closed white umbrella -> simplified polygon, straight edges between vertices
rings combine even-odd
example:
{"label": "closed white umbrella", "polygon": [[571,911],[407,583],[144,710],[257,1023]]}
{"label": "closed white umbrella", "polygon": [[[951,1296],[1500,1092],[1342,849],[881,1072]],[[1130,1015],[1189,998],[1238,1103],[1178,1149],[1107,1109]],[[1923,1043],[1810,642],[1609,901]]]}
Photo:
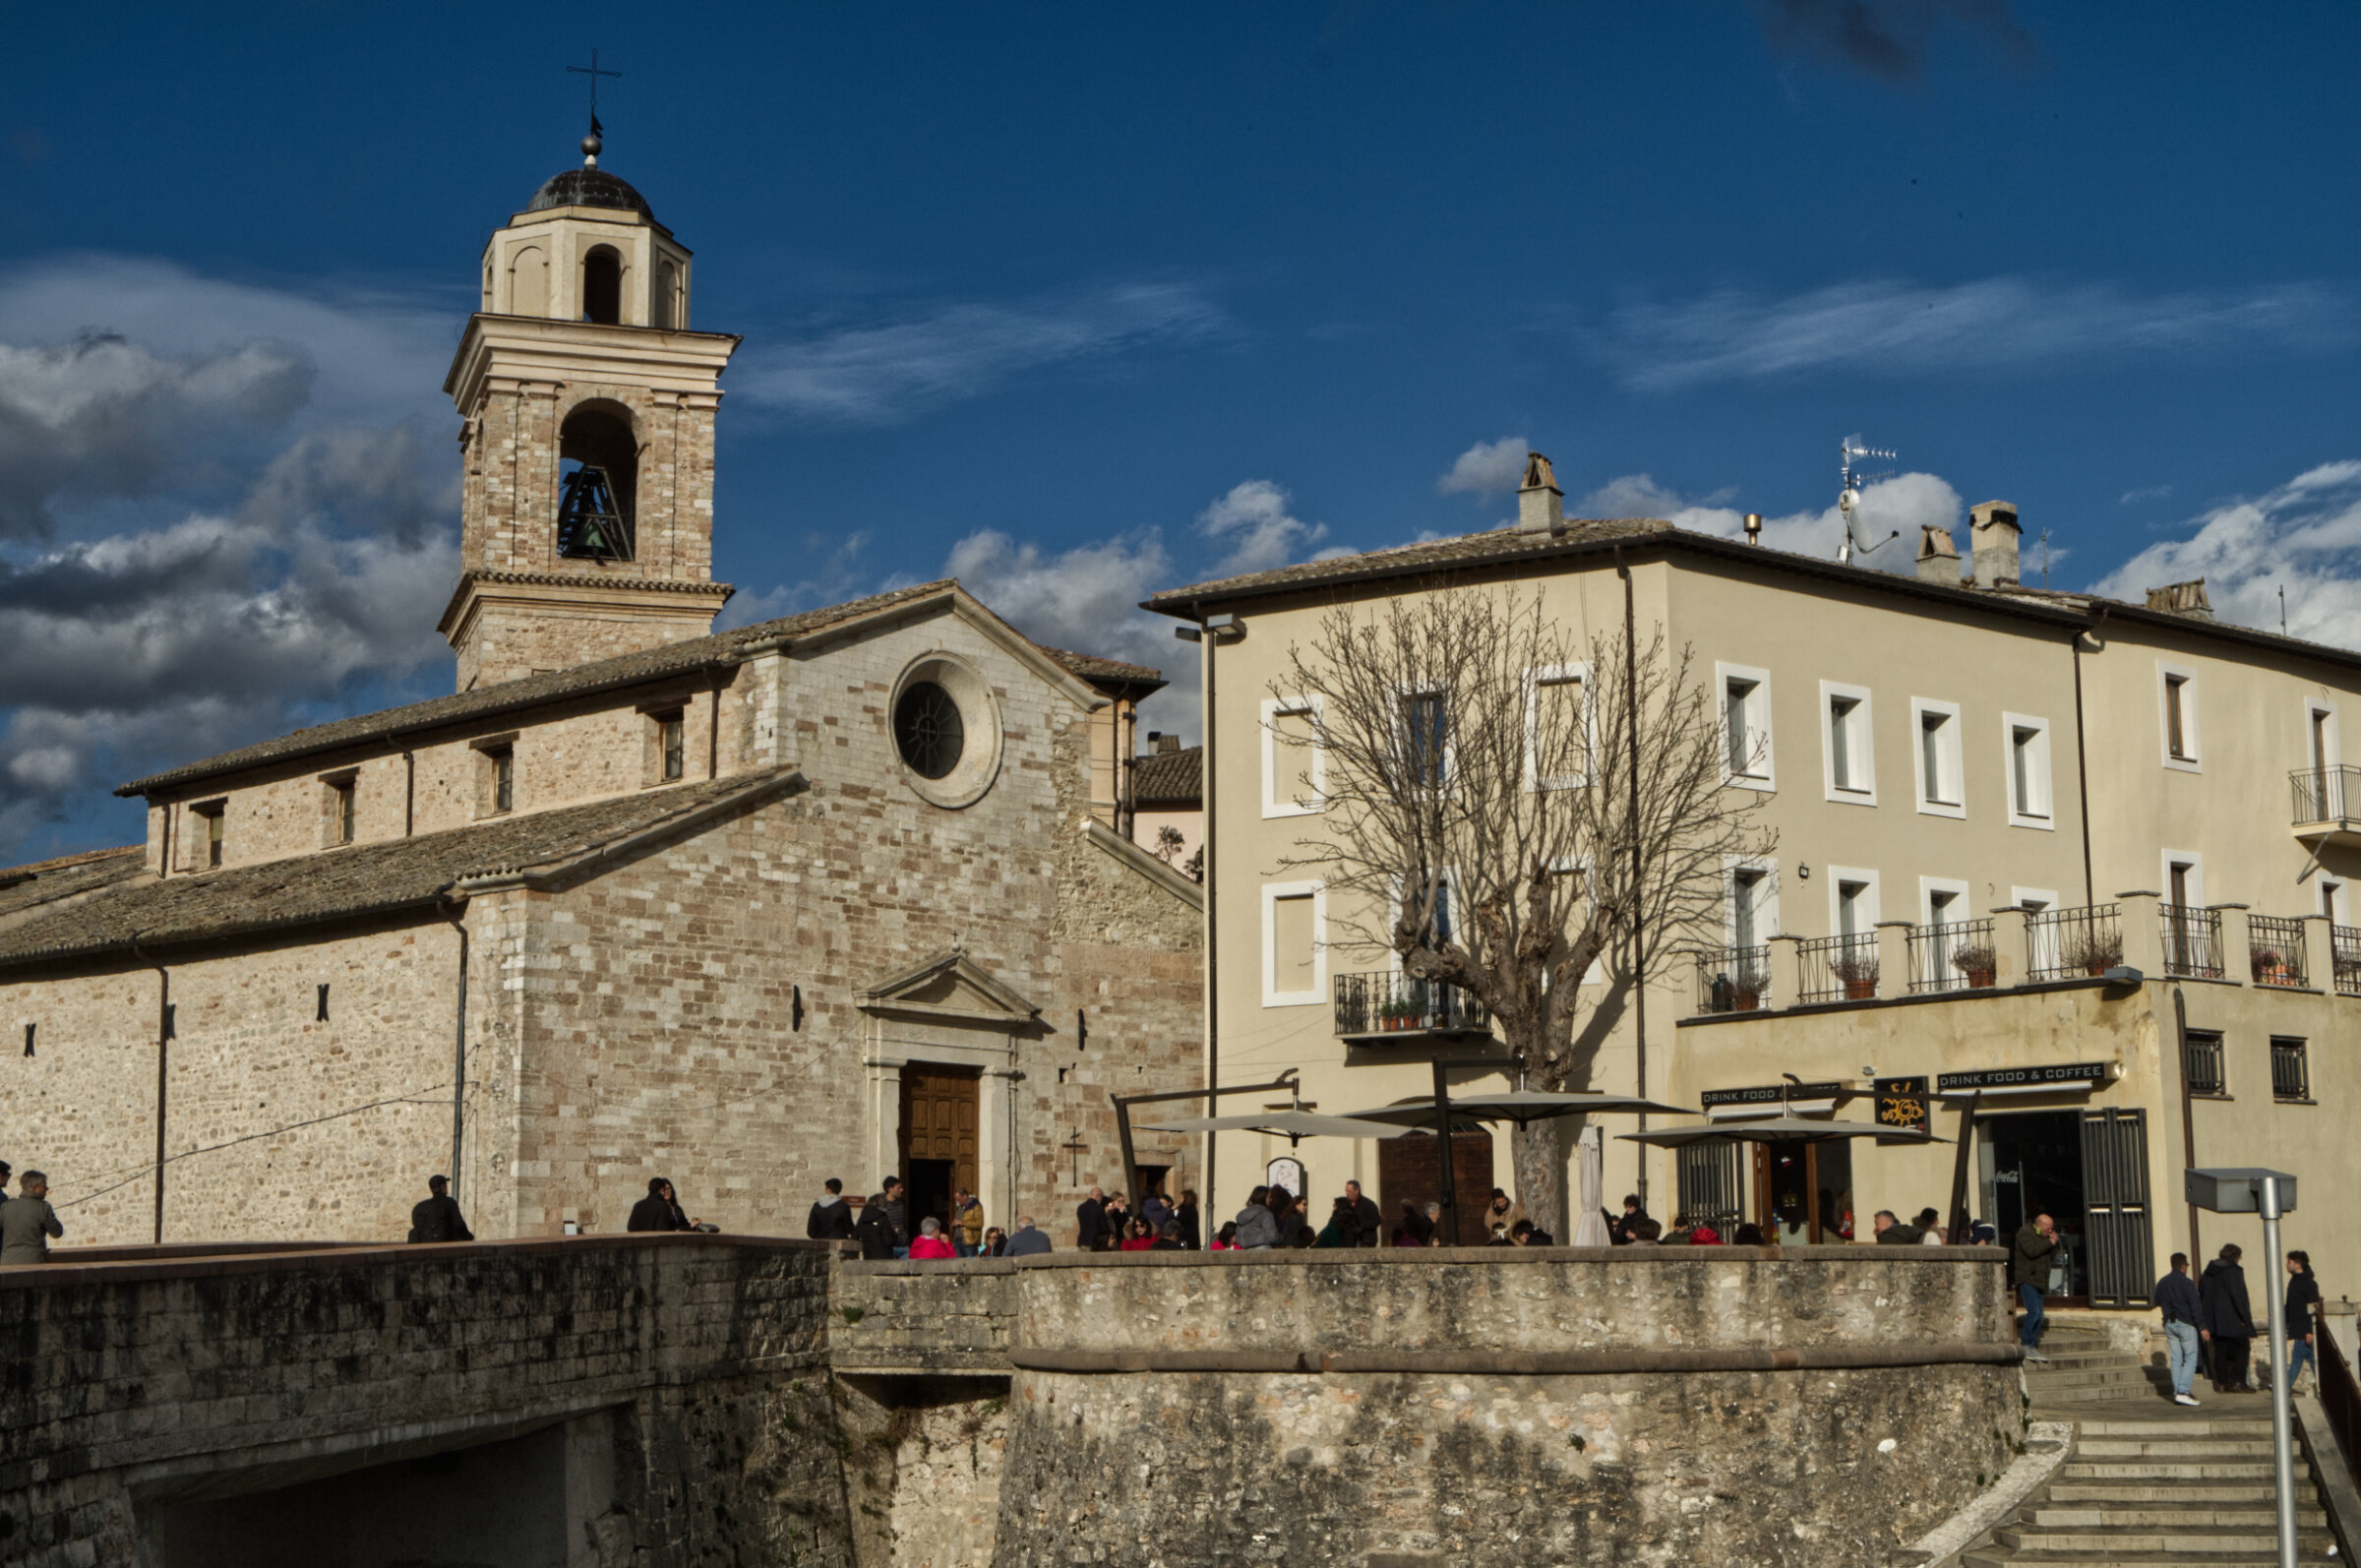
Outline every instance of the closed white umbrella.
{"label": "closed white umbrella", "polygon": [[1578,1180],[1581,1202],[1580,1217],[1574,1229],[1572,1244],[1579,1246],[1604,1246],[1612,1243],[1603,1212],[1603,1130],[1594,1125],[1585,1127],[1580,1136],[1578,1147]]}

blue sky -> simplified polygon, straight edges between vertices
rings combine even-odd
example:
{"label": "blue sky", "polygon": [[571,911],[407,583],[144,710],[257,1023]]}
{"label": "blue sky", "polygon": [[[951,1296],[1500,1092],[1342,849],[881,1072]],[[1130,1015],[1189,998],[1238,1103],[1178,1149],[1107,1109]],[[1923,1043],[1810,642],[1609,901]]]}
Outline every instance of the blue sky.
{"label": "blue sky", "polygon": [[[2226,615],[2309,634],[2361,644],[2361,441],[2350,389],[2361,354],[2361,210],[2354,187],[2361,12],[2349,6],[2071,8],[1972,0],[1765,4],[747,8],[17,8],[0,31],[0,858],[29,858],[135,838],[138,813],[104,792],[126,776],[321,718],[448,690],[450,657],[431,630],[454,573],[455,422],[440,392],[485,235],[576,153],[587,49],[626,74],[601,90],[607,156],[696,254],[695,326],[746,335],[726,384],[716,560],[745,621],[952,570],[1039,637],[1178,667],[1169,631],[1128,608],[1146,592],[1229,570],[1492,525],[1512,511],[1500,479],[1528,442],[1553,455],[1570,504],[1725,528],[1754,509],[1786,546],[1833,554],[1836,444],[1854,432],[1901,453],[1876,513],[1906,533],[1991,495],[2016,500],[2059,585],[2123,592],[2202,572]],[[1194,733],[1184,690],[1149,721]]]}

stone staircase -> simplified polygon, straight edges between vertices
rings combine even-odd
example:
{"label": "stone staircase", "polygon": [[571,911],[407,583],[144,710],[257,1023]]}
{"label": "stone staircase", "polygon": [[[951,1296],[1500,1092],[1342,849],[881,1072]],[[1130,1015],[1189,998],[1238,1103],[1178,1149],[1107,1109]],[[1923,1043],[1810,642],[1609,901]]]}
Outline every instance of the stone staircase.
{"label": "stone staircase", "polygon": [[[1962,1568],[1998,1568],[2002,1565],[2073,1564],[2095,1568],[2173,1563],[2227,1568],[2276,1564],[2275,1490],[2268,1405],[2261,1396],[2214,1396],[2201,1379],[2197,1392],[2206,1405],[2197,1411],[2161,1405],[2164,1372],[2110,1347],[2099,1333],[2052,1332],[2044,1347],[2051,1359],[2025,1366],[2035,1416],[2077,1417],[2074,1453],[2052,1480],[1983,1546],[1963,1554]],[[2324,1561],[2334,1543],[2305,1457],[2297,1459],[2299,1549],[2303,1561]],[[2105,1418],[2080,1417],[2076,1407],[2122,1405]],[[2142,1401],[2158,1398],[2156,1418],[2137,1418]]]}

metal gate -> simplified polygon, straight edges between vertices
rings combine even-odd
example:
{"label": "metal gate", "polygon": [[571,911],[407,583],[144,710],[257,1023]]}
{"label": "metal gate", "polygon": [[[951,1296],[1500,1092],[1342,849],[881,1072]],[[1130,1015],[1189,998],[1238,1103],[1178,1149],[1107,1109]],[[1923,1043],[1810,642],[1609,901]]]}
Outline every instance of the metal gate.
{"label": "metal gate", "polygon": [[1687,1146],[1678,1150],[1675,1215],[1712,1224],[1725,1242],[1742,1216],[1738,1145],[1724,1141]]}
{"label": "metal gate", "polygon": [[2146,1306],[2155,1273],[2151,1241],[2145,1119],[2142,1111],[2111,1108],[2083,1114],[2082,1134],[2089,1301],[2095,1306]]}

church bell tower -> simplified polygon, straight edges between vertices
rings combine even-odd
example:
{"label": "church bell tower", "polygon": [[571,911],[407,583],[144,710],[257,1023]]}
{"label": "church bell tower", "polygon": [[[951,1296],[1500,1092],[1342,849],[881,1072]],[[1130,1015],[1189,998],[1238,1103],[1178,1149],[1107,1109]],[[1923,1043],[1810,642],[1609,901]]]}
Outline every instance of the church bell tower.
{"label": "church bell tower", "polygon": [[479,311],[471,317],[445,386],[462,420],[462,574],[439,628],[457,653],[457,688],[464,691],[705,634],[733,589],[710,578],[717,382],[740,340],[736,335],[690,332],[691,257],[630,184],[598,167],[599,136],[583,139],[583,165],[556,174],[485,246]]}

